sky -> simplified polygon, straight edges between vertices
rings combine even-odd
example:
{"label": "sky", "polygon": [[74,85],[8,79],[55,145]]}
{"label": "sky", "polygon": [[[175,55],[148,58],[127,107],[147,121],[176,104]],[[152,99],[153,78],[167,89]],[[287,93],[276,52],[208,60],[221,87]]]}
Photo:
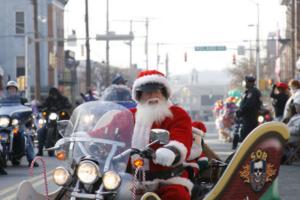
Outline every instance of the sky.
{"label": "sky", "polygon": [[[245,40],[256,40],[256,26],[248,27],[249,24],[257,25],[257,7],[255,2],[258,2],[260,6],[260,38],[262,41],[266,39],[269,31],[275,32],[278,28],[284,30],[285,22],[284,12],[285,8],[279,4],[280,0],[176,0],[109,0],[109,11],[110,31],[113,31],[117,34],[128,34],[130,29],[129,20],[133,20],[133,32],[135,36],[133,43],[133,63],[137,64],[138,68],[146,69],[145,42],[146,29],[144,21],[148,16],[149,20],[149,69],[157,69],[157,43],[160,43],[159,48],[160,62],[158,69],[164,72],[165,68],[165,58],[168,53],[170,74],[178,74],[187,73],[194,68],[200,71],[207,70],[221,70],[231,66],[232,59],[232,55],[236,53],[236,49],[238,45],[244,45],[249,46],[249,42],[242,42]],[[72,30],[76,30],[76,34],[78,38],[85,38],[85,23],[84,19],[85,7],[85,0],[69,0],[65,10],[65,32],[66,36],[71,34]],[[106,0],[89,0],[90,37],[94,38],[98,34],[105,34],[106,28]],[[110,64],[122,67],[129,67],[129,46],[123,41],[110,41]],[[105,42],[91,39],[91,59],[100,62],[105,61]],[[204,52],[194,51],[194,46],[226,46],[228,51],[214,52]],[[77,46],[69,46],[65,47],[75,51],[77,59],[85,59],[85,49],[82,51],[85,40],[77,40]],[[185,54],[187,55],[187,61],[184,60]]]}

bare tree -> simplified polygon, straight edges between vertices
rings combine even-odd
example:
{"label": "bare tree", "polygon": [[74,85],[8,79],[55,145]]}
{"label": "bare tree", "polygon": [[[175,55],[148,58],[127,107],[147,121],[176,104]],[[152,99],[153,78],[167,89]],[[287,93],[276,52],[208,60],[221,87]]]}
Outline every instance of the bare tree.
{"label": "bare tree", "polygon": [[255,74],[255,67],[256,66],[249,64],[254,62],[249,62],[249,59],[245,58],[243,58],[232,68],[228,68],[229,75],[230,73],[232,77],[231,83],[231,87],[236,88],[240,87],[241,85],[241,83],[244,79],[245,75],[251,74]]}

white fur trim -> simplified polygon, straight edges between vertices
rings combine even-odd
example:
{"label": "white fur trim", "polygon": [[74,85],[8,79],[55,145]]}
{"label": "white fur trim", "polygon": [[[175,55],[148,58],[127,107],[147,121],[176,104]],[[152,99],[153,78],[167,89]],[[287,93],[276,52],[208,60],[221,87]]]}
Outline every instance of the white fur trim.
{"label": "white fur trim", "polygon": [[194,185],[189,179],[181,177],[173,177],[171,178],[166,180],[160,179],[155,179],[152,181],[146,181],[142,183],[145,185],[151,185],[151,187],[156,186],[158,187],[159,184],[172,185],[172,184],[181,185],[187,188],[191,195],[192,189]]}
{"label": "white fur trim", "polygon": [[195,134],[200,135],[202,138],[206,135],[203,133],[204,132],[199,129],[194,127],[192,127],[192,133]]}
{"label": "white fur trim", "polygon": [[183,143],[176,141],[172,140],[166,145],[164,146],[166,147],[171,146],[176,148],[180,153],[180,160],[175,164],[178,165],[176,164],[181,164],[186,158],[187,153],[187,149],[185,145]]}
{"label": "white fur trim", "polygon": [[197,160],[200,161],[208,161],[208,159],[205,155],[204,157],[201,157]]}
{"label": "white fur trim", "polygon": [[188,190],[191,195],[192,189],[194,185],[189,179],[181,177],[174,177],[166,180],[162,180],[161,183],[169,185],[172,184],[178,184],[184,186],[188,189]]}
{"label": "white fur trim", "polygon": [[149,83],[158,83],[162,84],[166,87],[169,98],[171,95],[171,89],[170,85],[168,81],[164,76],[155,74],[153,75],[146,75],[135,80],[132,89],[132,99],[137,102],[136,95],[136,88],[144,84]]}
{"label": "white fur trim", "polygon": [[197,163],[193,162],[185,162],[182,164],[186,167],[190,166],[191,167],[199,169],[199,165]]}

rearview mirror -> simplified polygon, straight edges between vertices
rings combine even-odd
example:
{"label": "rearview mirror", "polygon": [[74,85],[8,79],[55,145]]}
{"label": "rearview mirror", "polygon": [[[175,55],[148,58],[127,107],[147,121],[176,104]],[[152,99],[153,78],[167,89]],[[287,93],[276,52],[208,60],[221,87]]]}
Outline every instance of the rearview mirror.
{"label": "rearview mirror", "polygon": [[150,134],[150,143],[154,141],[158,140],[160,144],[167,144],[169,141],[170,135],[169,131],[168,131],[164,129],[151,129]]}

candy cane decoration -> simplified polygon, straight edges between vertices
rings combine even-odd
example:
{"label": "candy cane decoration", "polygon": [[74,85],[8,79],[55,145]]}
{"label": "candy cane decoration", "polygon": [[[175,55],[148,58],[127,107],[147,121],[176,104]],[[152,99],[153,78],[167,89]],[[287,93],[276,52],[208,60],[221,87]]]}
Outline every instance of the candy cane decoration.
{"label": "candy cane decoration", "polygon": [[45,190],[45,199],[48,200],[49,200],[48,186],[47,177],[46,173],[47,173],[46,169],[46,165],[45,162],[42,157],[38,156],[36,157],[35,157],[31,163],[30,167],[30,171],[29,175],[32,176],[35,174],[33,173],[34,163],[38,160],[40,160],[42,163],[42,171],[44,176]]}
{"label": "candy cane decoration", "polygon": [[132,195],[132,199],[135,200],[136,200],[136,194],[137,186],[138,182],[137,177],[139,171],[139,167],[135,169],[135,173],[133,179],[133,184]]}

